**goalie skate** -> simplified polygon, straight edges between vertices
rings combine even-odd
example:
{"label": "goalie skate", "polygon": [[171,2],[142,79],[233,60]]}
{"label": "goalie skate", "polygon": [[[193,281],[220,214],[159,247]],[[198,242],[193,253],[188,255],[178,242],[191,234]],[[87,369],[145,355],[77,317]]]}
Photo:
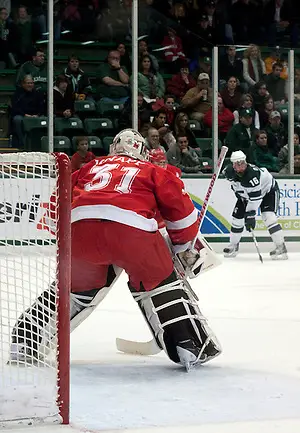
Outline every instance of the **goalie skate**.
{"label": "goalie skate", "polygon": [[273,260],[286,260],[288,259],[287,250],[285,244],[281,244],[283,245],[278,246],[273,250],[270,252],[270,256],[272,259]]}
{"label": "goalie skate", "polygon": [[223,253],[224,253],[224,257],[232,257],[232,258],[237,256],[239,249],[239,244],[235,245],[230,244],[228,247],[224,248]]}

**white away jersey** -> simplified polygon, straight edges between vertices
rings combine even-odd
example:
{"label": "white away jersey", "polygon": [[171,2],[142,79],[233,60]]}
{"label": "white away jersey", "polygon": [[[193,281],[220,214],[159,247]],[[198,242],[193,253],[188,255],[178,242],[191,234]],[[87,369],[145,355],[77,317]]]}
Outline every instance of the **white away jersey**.
{"label": "white away jersey", "polygon": [[254,165],[249,164],[243,175],[239,176],[234,170],[232,164],[230,164],[224,169],[223,173],[227,180],[231,181],[231,187],[236,196],[246,200],[248,203],[246,208],[246,212],[253,211],[257,211],[265,195],[271,191],[271,189],[275,187],[276,181],[266,168],[259,168]]}

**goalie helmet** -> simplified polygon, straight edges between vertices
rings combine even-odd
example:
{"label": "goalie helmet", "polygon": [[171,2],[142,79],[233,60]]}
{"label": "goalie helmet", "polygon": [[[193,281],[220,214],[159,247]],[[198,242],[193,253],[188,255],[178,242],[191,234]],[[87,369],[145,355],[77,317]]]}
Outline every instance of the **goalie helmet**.
{"label": "goalie helmet", "polygon": [[139,132],[133,129],[124,129],[116,135],[110,147],[110,155],[127,155],[135,159],[146,161],[148,160],[148,151],[146,147],[144,138]]}

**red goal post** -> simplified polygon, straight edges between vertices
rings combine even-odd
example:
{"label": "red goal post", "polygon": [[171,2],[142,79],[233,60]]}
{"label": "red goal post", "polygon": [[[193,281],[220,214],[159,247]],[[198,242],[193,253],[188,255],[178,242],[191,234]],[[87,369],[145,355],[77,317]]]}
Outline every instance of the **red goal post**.
{"label": "red goal post", "polygon": [[[28,424],[51,422],[69,424],[70,320],[71,244],[71,226],[70,222],[71,202],[71,177],[70,162],[68,156],[62,153],[52,154],[37,152],[0,154],[0,426],[9,426],[13,423]],[[55,288],[55,300],[49,309],[45,305],[43,318],[49,317],[51,312],[51,320],[46,322],[46,331],[37,323],[30,330],[33,342],[37,334],[43,344],[47,332],[55,337],[44,348],[41,357],[37,360],[23,359],[11,360],[12,332],[19,318],[51,285]]]}

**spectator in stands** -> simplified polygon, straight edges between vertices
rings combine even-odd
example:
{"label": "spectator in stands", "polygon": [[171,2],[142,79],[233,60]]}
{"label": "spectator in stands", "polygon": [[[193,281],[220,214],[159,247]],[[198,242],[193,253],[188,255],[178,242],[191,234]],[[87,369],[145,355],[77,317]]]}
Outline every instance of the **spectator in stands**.
{"label": "spectator in stands", "polygon": [[[150,105],[145,101],[141,92],[138,92],[138,128],[139,132],[143,135],[148,128],[150,123],[150,118],[152,111]],[[125,102],[124,107],[120,114],[118,124],[120,130],[128,128],[132,128],[132,99],[130,98]]]}
{"label": "spectator in stands", "polygon": [[180,37],[176,34],[176,30],[174,26],[169,26],[167,30],[168,34],[164,38],[161,46],[165,48],[164,53],[165,60],[168,64],[168,71],[171,73],[176,73],[179,71],[181,62],[183,60],[187,57],[183,51],[182,41]]}
{"label": "spectator in stands", "polygon": [[43,94],[35,89],[34,82],[32,76],[26,74],[21,83],[21,87],[18,87],[12,97],[11,104],[12,133],[13,137],[12,142],[13,147],[22,148],[25,146],[25,139],[26,139],[23,128],[23,121],[24,117],[37,117],[45,114],[46,109]]}
{"label": "spectator in stands", "polygon": [[259,112],[259,116],[260,124],[261,128],[266,128],[269,122],[269,117],[272,111],[276,110],[275,109],[274,101],[271,95],[267,95],[269,96],[265,97],[263,105],[260,110]]}
{"label": "spectator in stands", "polygon": [[184,173],[200,173],[200,166],[201,164],[198,155],[194,149],[189,146],[188,138],[182,134],[177,137],[177,143],[173,147],[168,150],[167,155],[168,163],[177,167]]}
{"label": "spectator in stands", "polygon": [[274,63],[272,67],[272,73],[268,75],[265,80],[269,94],[270,93],[274,100],[275,105],[284,104],[288,99],[288,87],[287,89],[288,84],[287,80],[285,80],[280,76],[282,72],[282,65],[279,63]]}
{"label": "spectator in stands", "polygon": [[[279,170],[280,168],[279,174],[289,174],[289,160],[288,162],[289,151],[288,144],[284,145],[286,146],[283,146],[278,155],[279,165]],[[295,132],[294,137],[294,157],[298,156],[297,157],[297,169],[298,173],[296,173],[296,166],[295,162],[296,158],[294,159],[295,169],[295,174],[300,174],[300,153],[299,136]]]}
{"label": "spectator in stands", "polygon": [[280,77],[286,80],[288,77],[288,64],[283,58],[283,57],[280,52],[280,47],[278,46],[271,51],[270,55],[265,58],[264,60],[266,69],[266,73],[267,75],[271,73],[272,73],[272,68],[274,63],[278,63],[282,65],[282,71]]}
{"label": "spectator in stands", "polygon": [[175,98],[173,95],[167,94],[164,97],[164,107],[166,110],[167,120],[166,118],[166,122],[172,129],[174,123],[176,112],[175,102]]}
{"label": "spectator in stands", "polygon": [[236,47],[234,46],[230,46],[226,48],[226,53],[220,57],[219,68],[219,77],[221,80],[228,81],[232,77],[234,77],[241,82],[243,79],[243,66],[242,59],[237,56]]}
{"label": "spectator in stands", "polygon": [[8,20],[8,12],[6,8],[2,7],[0,9],[0,65],[2,61],[4,63],[4,67],[0,67],[3,69],[9,65],[9,56],[12,56],[11,50],[12,51],[10,32],[11,25]]}
{"label": "spectator in stands", "polygon": [[250,157],[249,162],[253,163],[258,167],[263,167],[267,168],[271,172],[278,173],[279,169],[279,162],[277,157],[273,155],[271,151],[268,146],[268,137],[266,131],[262,130],[256,131],[255,139],[255,143],[251,146],[250,153]]}
{"label": "spectator in stands", "polygon": [[244,51],[244,57],[242,61],[243,65],[243,77],[245,81],[246,81],[250,88],[260,81],[263,80],[266,73],[265,64],[261,57],[261,53],[259,47],[253,44],[252,44]]}
{"label": "spectator in stands", "polygon": [[295,103],[296,105],[300,105],[300,69],[296,68],[298,69],[295,69],[295,73],[294,88]]}
{"label": "spectator in stands", "polygon": [[233,113],[234,117],[234,124],[235,124],[239,123],[240,119],[240,111],[244,109],[250,109],[253,117],[253,125],[258,129],[260,129],[260,125],[258,112],[254,109],[253,100],[253,98],[251,94],[247,93],[248,94],[243,94],[240,101],[240,105],[239,109],[234,111]]}
{"label": "spectator in stands", "polygon": [[79,100],[92,99],[92,88],[89,77],[85,73],[80,67],[80,62],[78,56],[72,54],[68,60],[68,66],[64,69],[63,73],[69,81],[69,84],[66,92],[72,94],[75,100]]}
{"label": "spectator in stands", "polygon": [[26,62],[30,58],[34,43],[38,40],[40,36],[38,27],[34,24],[30,16],[27,11],[27,8],[23,6],[20,6],[17,11],[17,15],[13,22],[11,30],[12,30],[12,42],[17,58],[20,63]]}
{"label": "spectator in stands", "polygon": [[[231,128],[233,124],[234,119],[234,115],[233,114],[229,109],[224,106],[223,102],[222,97],[218,97],[218,132],[219,138],[222,142],[223,141],[227,135],[228,132]],[[205,115],[203,120],[205,125],[211,129],[212,129],[213,125],[213,112],[211,107],[210,109]]]}
{"label": "spectator in stands", "polygon": [[251,109],[245,108],[240,111],[240,122],[234,125],[229,131],[226,137],[225,142],[229,149],[229,156],[233,151],[242,150],[248,157],[250,154],[250,148],[252,144],[255,140],[255,135],[257,130],[253,123],[253,114]]}
{"label": "spectator in stands", "polygon": [[139,3],[139,18],[138,22],[139,26],[139,35],[147,35],[149,42],[153,44],[157,44],[160,43],[163,37],[163,30],[166,26],[167,18],[164,14],[159,13],[153,6],[153,0],[141,0]]}
{"label": "spectator in stands", "polygon": [[138,44],[139,56],[140,61],[146,55],[150,57],[152,63],[152,67],[156,73],[159,69],[159,64],[157,59],[153,54],[149,52],[148,47],[148,45],[145,39],[141,39]]}
{"label": "spectator in stands", "polygon": [[235,40],[237,44],[247,44],[251,41],[257,41],[259,38],[259,23],[257,10],[256,5],[248,0],[237,0],[234,4],[232,1],[231,14],[231,21],[233,30],[235,34]]}
{"label": "spectator in stands", "polygon": [[267,133],[268,137],[268,144],[274,156],[278,156],[280,150],[287,142],[287,135],[284,126],[281,121],[281,114],[277,111],[272,111],[269,117],[269,123],[265,129]]}
{"label": "spectator in stands", "polygon": [[231,36],[228,41],[225,34],[226,33],[225,26],[224,18],[219,12],[216,7],[217,7],[218,0],[217,1],[209,0],[205,0],[204,3],[202,13],[203,15],[207,15],[208,19],[209,28],[214,32],[215,36],[215,43],[221,44],[228,43],[233,43],[232,36],[232,30],[231,32]]}
{"label": "spectator in stands", "polygon": [[71,164],[72,172],[73,172],[79,169],[87,163],[96,158],[92,151],[87,150],[89,145],[88,141],[88,137],[82,136],[79,137],[76,137],[76,144],[77,150],[73,155],[71,159]]}
{"label": "spectator in stands", "polygon": [[200,149],[197,143],[196,138],[193,132],[190,128],[189,121],[187,114],[183,112],[179,112],[176,116],[174,124],[173,134],[176,139],[179,135],[183,135],[187,137],[189,144],[189,146],[200,151]]}
{"label": "spectator in stands", "polygon": [[73,93],[66,91],[69,85],[69,81],[65,75],[60,75],[56,77],[53,93],[54,91],[54,112],[55,116],[60,117],[69,118],[73,116],[74,112],[74,101],[75,97]]}
{"label": "spectator in stands", "polygon": [[165,86],[164,81],[160,73],[155,71],[152,64],[151,57],[148,55],[144,55],[140,60],[139,70],[138,77],[138,88],[140,92],[142,92],[147,102],[155,101],[155,100],[164,96],[165,90]]}
{"label": "spectator in stands", "polygon": [[170,127],[166,122],[167,117],[166,115],[166,111],[163,107],[155,112],[155,114],[152,124],[151,122],[151,127],[153,127],[157,129],[159,133],[160,139],[160,144],[167,150],[174,145],[176,141],[171,131]]}
{"label": "spectator in stands", "polygon": [[98,98],[102,98],[107,101],[117,101],[124,104],[128,98],[130,93],[129,82],[129,77],[126,68],[121,67],[120,62],[120,55],[119,51],[110,51],[107,58],[107,62],[103,63],[99,68],[99,76],[100,84],[98,87],[97,92]]}
{"label": "spectator in stands", "polygon": [[239,108],[242,95],[241,91],[239,90],[237,77],[233,76],[230,76],[227,82],[226,86],[220,93],[223,100],[224,105],[233,112]]}
{"label": "spectator in stands", "polygon": [[117,44],[116,49],[120,54],[120,66],[125,68],[130,75],[131,72],[132,64],[130,56],[128,50],[126,46],[123,42],[121,42]]}
{"label": "spectator in stands", "polygon": [[212,105],[212,90],[210,86],[210,80],[209,75],[205,73],[201,73],[198,77],[197,84],[195,87],[190,89],[185,95],[182,100],[182,105],[190,114],[190,118],[195,120],[202,121],[205,115]]}
{"label": "spectator in stands", "polygon": [[252,89],[251,93],[253,100],[253,107],[256,111],[260,111],[263,106],[264,106],[264,102],[265,98],[269,95],[266,84],[264,81],[259,81],[261,82],[256,83]]}
{"label": "spectator in stands", "polygon": [[215,45],[217,40],[216,33],[213,27],[209,26],[209,19],[207,14],[202,14],[199,20],[195,23],[194,33],[198,36],[196,45],[193,51],[196,57],[210,56],[212,51],[213,46]]}
{"label": "spectator in stands", "polygon": [[180,71],[178,74],[173,75],[171,79],[167,83],[167,92],[173,95],[180,101],[187,92],[190,89],[196,86],[196,82],[192,76],[189,71],[188,64],[186,61],[182,61]]}
{"label": "spectator in stands", "polygon": [[32,60],[28,61],[21,65],[17,75],[16,82],[17,85],[21,85],[22,79],[23,81],[24,76],[28,75],[32,75],[35,85],[35,89],[40,91],[46,94],[47,90],[47,68],[45,62],[45,54],[42,48],[33,48],[32,55]]}
{"label": "spectator in stands", "polygon": [[153,127],[150,127],[147,132],[147,134],[145,138],[146,147],[150,150],[153,149],[160,149],[164,151],[162,152],[165,152],[165,148],[160,144],[160,135],[157,129]]}
{"label": "spectator in stands", "polygon": [[292,48],[296,48],[298,46],[299,38],[299,28],[297,24],[297,12],[299,5],[298,0],[270,0],[267,2],[265,2],[263,14],[263,24],[266,30],[268,42],[269,46],[274,47],[276,44],[277,33],[279,32],[282,34],[286,33],[290,35],[290,43]]}

